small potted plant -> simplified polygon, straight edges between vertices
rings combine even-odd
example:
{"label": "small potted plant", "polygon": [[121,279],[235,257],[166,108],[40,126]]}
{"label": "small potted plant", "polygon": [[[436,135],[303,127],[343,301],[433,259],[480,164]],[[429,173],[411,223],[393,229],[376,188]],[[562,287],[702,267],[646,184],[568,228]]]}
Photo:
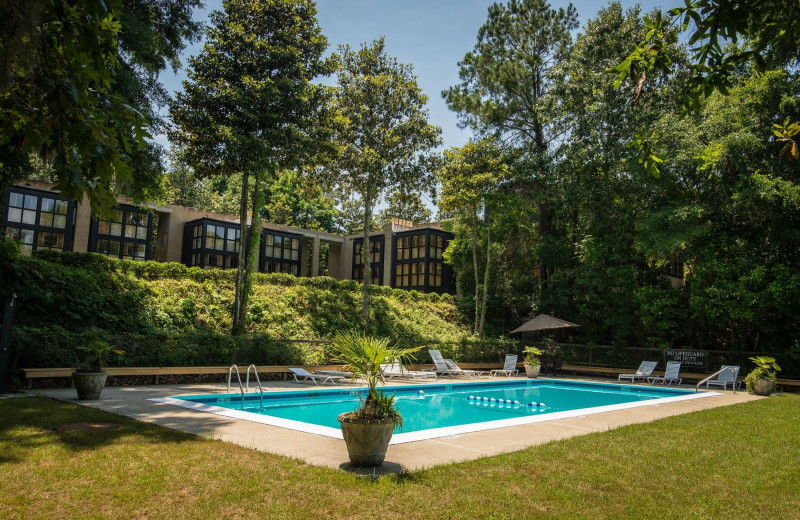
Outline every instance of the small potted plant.
{"label": "small potted plant", "polygon": [[760,356],[748,358],[757,366],[745,378],[746,387],[748,392],[763,396],[767,396],[772,393],[776,379],[776,372],[781,370],[774,357]]}
{"label": "small potted plant", "polygon": [[528,346],[523,351],[525,358],[524,365],[527,377],[530,378],[537,378],[539,374],[541,366],[541,362],[539,358],[543,353],[541,349]]}
{"label": "small potted plant", "polygon": [[386,381],[381,365],[395,361],[406,363],[414,359],[412,353],[423,347],[404,349],[391,346],[388,339],[370,337],[357,332],[347,334],[340,334],[335,337],[332,344],[332,359],[347,366],[347,370],[352,371],[354,379],[364,379],[367,384],[367,394],[356,411],[343,413],[338,416],[351,464],[355,467],[370,467],[382,465],[389,442],[395,429],[402,426],[402,418],[395,404],[395,395],[386,393],[377,389],[377,384]]}
{"label": "small potted plant", "polygon": [[98,400],[105,385],[108,373],[103,370],[108,356],[112,352],[122,356],[125,352],[116,348],[107,342],[100,340],[96,340],[84,345],[76,346],[76,349],[84,353],[84,361],[80,363],[77,371],[73,373],[73,378],[77,391],[79,400]]}

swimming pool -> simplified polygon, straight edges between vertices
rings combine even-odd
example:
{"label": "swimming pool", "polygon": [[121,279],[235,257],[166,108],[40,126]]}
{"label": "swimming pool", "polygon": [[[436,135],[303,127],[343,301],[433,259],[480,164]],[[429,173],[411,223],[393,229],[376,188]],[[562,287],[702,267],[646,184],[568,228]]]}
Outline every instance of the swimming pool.
{"label": "swimming pool", "polygon": [[[393,444],[571,417],[718,395],[713,392],[696,393],[692,390],[556,380],[524,380],[392,386],[383,389],[396,394],[397,405],[404,419],[404,426],[391,438]],[[244,399],[238,394],[186,395],[152,400],[196,410],[342,439],[337,417],[341,413],[354,410],[366,392],[366,388],[336,388],[304,391],[275,391],[245,394]]]}

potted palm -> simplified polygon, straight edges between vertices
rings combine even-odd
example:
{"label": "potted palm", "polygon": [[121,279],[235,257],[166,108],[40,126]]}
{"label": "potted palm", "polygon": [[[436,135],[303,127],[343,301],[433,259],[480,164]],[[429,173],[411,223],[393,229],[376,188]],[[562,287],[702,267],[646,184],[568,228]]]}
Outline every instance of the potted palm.
{"label": "potted palm", "polygon": [[77,391],[79,400],[98,400],[105,385],[108,375],[104,368],[108,355],[113,352],[121,356],[125,352],[102,340],[96,340],[84,345],[75,347],[80,351],[84,353],[84,361],[80,363],[77,371],[73,373],[73,378]]}
{"label": "potted palm", "polygon": [[351,464],[355,467],[370,467],[382,465],[390,439],[395,428],[402,426],[402,418],[395,404],[395,395],[386,393],[377,389],[377,384],[386,381],[381,365],[396,360],[404,364],[414,359],[412,353],[423,347],[404,349],[390,345],[389,339],[372,337],[356,332],[347,334],[339,334],[333,340],[331,353],[333,361],[346,365],[353,374],[353,379],[364,379],[367,384],[367,394],[356,411],[344,413],[338,416]]}
{"label": "potted palm", "polygon": [[749,358],[757,367],[747,375],[745,379],[746,388],[748,392],[763,396],[769,396],[773,390],[776,379],[776,373],[781,370],[774,357],[760,356]]}
{"label": "potted palm", "polygon": [[541,366],[541,362],[539,358],[543,353],[541,349],[534,347],[527,347],[522,351],[525,355],[525,360],[524,365],[527,377],[530,378],[536,378],[539,374]]}

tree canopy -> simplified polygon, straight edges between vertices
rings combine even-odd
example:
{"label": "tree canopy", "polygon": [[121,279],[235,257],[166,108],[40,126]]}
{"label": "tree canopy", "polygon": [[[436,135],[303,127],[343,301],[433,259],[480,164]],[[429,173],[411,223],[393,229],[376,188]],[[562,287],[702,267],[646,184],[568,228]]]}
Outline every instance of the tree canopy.
{"label": "tree canopy", "polygon": [[[45,173],[59,184],[61,191],[70,198],[79,199],[86,194],[96,212],[102,201],[107,208],[114,204],[114,194],[122,192],[138,200],[158,195],[162,177],[161,149],[145,138],[163,130],[156,105],[164,105],[168,96],[157,76],[168,66],[179,67],[178,56],[187,43],[197,37],[200,25],[191,18],[200,0],[179,0],[108,2],[50,0],[10,1],[0,6],[0,15],[4,20],[0,41],[0,68],[4,72],[0,81],[0,103],[4,124],[0,130],[0,178],[3,186],[17,179]],[[37,156],[44,161],[32,162],[30,156]]]}
{"label": "tree canopy", "polygon": [[[440,129],[428,123],[428,115],[425,105],[427,99],[418,86],[410,65],[402,64],[385,53],[385,42],[382,38],[355,50],[347,46],[340,47],[338,59],[340,63],[337,80],[336,105],[341,115],[336,137],[340,147],[336,160],[332,163],[334,183],[345,193],[357,196],[363,209],[362,221],[363,243],[367,245],[373,219],[373,207],[388,192],[430,186],[433,177],[425,154],[440,143]],[[369,247],[361,247],[364,272],[363,313],[365,321],[369,321],[369,288],[371,277]]]}
{"label": "tree canopy", "polygon": [[312,82],[316,77],[331,72],[331,62],[322,58],[328,43],[316,21],[316,8],[312,0],[225,0],[222,11],[212,13],[205,46],[201,53],[191,60],[188,78],[170,107],[170,115],[176,126],[170,131],[170,139],[181,147],[182,158],[191,166],[199,177],[241,175],[239,212],[241,241],[234,311],[234,334],[246,331],[246,314],[253,257],[259,239],[265,184],[274,181],[281,170],[295,168],[306,164],[325,151],[328,110],[328,88]]}

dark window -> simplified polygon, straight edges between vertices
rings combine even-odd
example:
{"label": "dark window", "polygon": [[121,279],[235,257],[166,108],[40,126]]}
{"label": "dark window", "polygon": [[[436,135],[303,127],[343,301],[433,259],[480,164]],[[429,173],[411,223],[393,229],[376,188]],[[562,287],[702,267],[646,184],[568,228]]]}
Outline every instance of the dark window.
{"label": "dark window", "polygon": [[281,233],[270,230],[263,230],[260,243],[261,247],[259,265],[259,271],[269,273],[273,273],[278,272],[292,274],[298,277],[301,273],[301,262],[302,236],[285,233]]}
{"label": "dark window", "polygon": [[[377,285],[383,285],[383,265],[384,235],[369,238],[370,249],[369,253],[371,273],[370,279],[372,284]],[[365,272],[362,256],[362,249],[363,239],[355,239],[353,246],[352,279],[364,284]]]}
{"label": "dark window", "polygon": [[143,261],[150,257],[152,230],[152,216],[150,212],[144,209],[132,206],[120,205],[112,210],[113,214],[112,218],[93,218],[90,236],[89,251],[116,258],[139,261]]}
{"label": "dark window", "polygon": [[683,265],[682,260],[677,254],[672,254],[669,259],[665,266],[667,275],[673,277],[684,279],[684,269]]}
{"label": "dark window", "polygon": [[428,292],[453,292],[452,283],[452,271],[450,267],[444,264],[443,253],[448,245],[450,235],[446,232],[429,229],[397,233],[394,237],[393,287]]}
{"label": "dark window", "polygon": [[5,207],[3,223],[3,233],[6,237],[18,242],[21,251],[26,254],[38,249],[71,250],[74,230],[74,218],[76,203],[59,198],[57,193],[47,191],[16,187],[6,189]]}
{"label": "dark window", "polygon": [[184,224],[184,242],[183,261],[184,265],[206,268],[238,268],[238,258],[240,250],[241,236],[241,231],[238,223],[220,221],[204,218]]}

